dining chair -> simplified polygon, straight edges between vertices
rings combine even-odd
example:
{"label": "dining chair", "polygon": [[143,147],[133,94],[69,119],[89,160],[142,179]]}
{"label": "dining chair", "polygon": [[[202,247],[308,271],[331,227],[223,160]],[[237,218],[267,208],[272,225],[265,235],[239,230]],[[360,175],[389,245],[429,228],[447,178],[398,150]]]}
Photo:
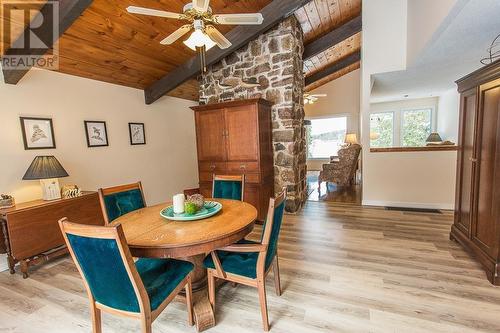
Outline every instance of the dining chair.
{"label": "dining chair", "polygon": [[263,325],[265,331],[269,331],[269,325],[267,305],[265,279],[272,267],[273,268],[275,287],[277,296],[281,296],[281,289],[277,249],[278,245],[278,240],[284,212],[286,197],[286,189],[275,198],[270,199],[269,207],[267,217],[263,227],[263,231],[260,242],[255,242],[247,240],[242,240],[237,243],[217,250],[210,253],[204,260],[204,265],[207,269],[208,274],[209,300],[215,313],[215,279],[217,278],[254,287],[258,289]]}
{"label": "dining chair", "polygon": [[217,175],[213,174],[212,194],[212,198],[219,199],[227,199],[238,200],[243,201],[244,197],[244,193],[245,175]]}
{"label": "dining chair", "polygon": [[146,207],[146,203],[141,182],[130,184],[106,188],[100,188],[98,192],[105,223],[108,224],[117,218],[125,214],[138,209]]}
{"label": "dining chair", "polygon": [[136,318],[140,320],[143,333],[152,333],[152,323],[181,290],[185,289],[189,326],[193,325],[191,272],[195,266],[188,262],[171,259],[150,259],[142,258],[134,262],[127,244],[121,225],[110,227],[93,226],[72,223],[65,218],[59,220],[59,225],[72,258],[82,278],[89,297],[93,329],[93,333],[102,333],[101,311],[113,314]]}

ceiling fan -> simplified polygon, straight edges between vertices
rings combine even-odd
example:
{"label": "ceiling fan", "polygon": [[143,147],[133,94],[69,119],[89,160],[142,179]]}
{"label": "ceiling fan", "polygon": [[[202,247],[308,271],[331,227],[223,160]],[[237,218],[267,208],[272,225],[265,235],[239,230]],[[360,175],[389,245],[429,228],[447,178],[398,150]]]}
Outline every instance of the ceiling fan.
{"label": "ceiling fan", "polygon": [[327,97],[327,94],[311,94],[305,93],[303,97],[304,97],[304,104],[314,104],[319,98],[323,97]]}
{"label": "ceiling fan", "polygon": [[205,51],[217,45],[222,49],[228,49],[232,44],[215,26],[218,25],[258,25],[263,23],[263,15],[259,13],[231,14],[214,14],[209,6],[211,0],[194,0],[185,5],[181,14],[165,11],[134,6],[126,7],[129,13],[167,18],[183,20],[188,22],[165,38],[160,43],[164,45],[170,45],[182,37],[189,32],[193,31],[188,39],[184,41],[184,44],[191,49],[200,51],[203,71],[206,71],[205,58]]}

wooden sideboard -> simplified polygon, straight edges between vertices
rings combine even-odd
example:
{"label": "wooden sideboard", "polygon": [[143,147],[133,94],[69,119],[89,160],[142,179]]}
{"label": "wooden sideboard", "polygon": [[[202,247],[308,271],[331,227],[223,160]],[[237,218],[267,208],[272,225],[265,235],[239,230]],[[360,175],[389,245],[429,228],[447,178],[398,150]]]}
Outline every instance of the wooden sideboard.
{"label": "wooden sideboard", "polygon": [[245,175],[245,186],[244,201],[251,204],[258,209],[258,221],[263,221],[266,216],[270,197],[274,195],[274,176],[271,117],[271,103],[263,99],[250,99],[191,107],[195,112],[200,189],[202,195],[209,198],[212,194],[212,180],[213,174],[226,175]]}
{"label": "wooden sideboard", "polygon": [[458,242],[476,257],[484,268],[490,282],[496,285],[500,285],[500,60],[484,67],[458,81],[458,89],[461,95],[460,110],[459,139],[455,212],[454,224],[451,231],[450,237]]}
{"label": "wooden sideboard", "polygon": [[82,196],[74,198],[49,201],[38,200],[19,204],[11,208],[0,209],[0,221],[2,225],[0,237],[4,240],[0,250],[7,254],[9,267],[11,274],[15,274],[15,264],[19,262],[24,279],[28,277],[29,266],[38,264],[67,253],[64,241],[57,221],[65,216],[75,223],[95,225],[104,225],[104,221],[97,192],[83,192]]}

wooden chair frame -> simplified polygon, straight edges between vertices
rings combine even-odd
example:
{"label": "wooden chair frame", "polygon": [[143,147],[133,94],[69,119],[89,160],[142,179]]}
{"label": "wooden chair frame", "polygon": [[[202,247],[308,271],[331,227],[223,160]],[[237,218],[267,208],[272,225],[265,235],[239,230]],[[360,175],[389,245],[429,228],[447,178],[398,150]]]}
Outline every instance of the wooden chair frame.
{"label": "wooden chair frame", "polygon": [[257,288],[258,290],[264,331],[269,331],[269,324],[266,293],[265,279],[272,267],[273,270],[276,294],[280,297],[282,293],[280,279],[278,257],[277,250],[272,264],[266,272],[265,267],[265,263],[273,225],[274,223],[274,214],[275,208],[285,201],[286,197],[286,189],[275,198],[270,200],[266,223],[263,233],[262,242],[259,244],[234,244],[217,250],[245,253],[246,252],[259,252],[256,268],[257,277],[254,279],[238,275],[225,272],[221,264],[216,251],[212,251],[211,255],[214,263],[215,269],[208,269],[208,279],[209,299],[215,314],[215,279],[218,278],[229,281],[234,283],[238,283]]}
{"label": "wooden chair frame", "polygon": [[127,191],[136,189],[140,190],[143,202],[145,207],[147,206],[142,185],[143,184],[139,181],[140,182],[123,185],[120,185],[112,187],[106,188],[102,188],[98,189],[100,204],[106,226],[110,223],[108,216],[106,207],[104,199],[105,196],[113,194]]}
{"label": "wooden chair frame", "polygon": [[[160,305],[155,311],[151,310],[149,297],[141,278],[137,270],[125,238],[121,225],[114,227],[88,226],[69,222],[67,218],[63,218],[58,222],[72,258],[83,280],[90,302],[90,309],[93,327],[93,333],[102,333],[101,311],[107,312],[116,315],[135,318],[141,320],[142,333],[152,333],[152,323],[161,313],[165,308],[177,295],[183,289],[185,289],[188,314],[188,325],[194,326],[193,313],[191,274],[184,278],[172,292]],[[70,243],[68,239],[67,234],[85,237],[91,237],[103,239],[112,239],[116,240],[119,251],[138,300],[140,311],[139,313],[132,312],[115,309],[99,303],[94,298]]]}
{"label": "wooden chair frame", "polygon": [[213,176],[212,187],[212,197],[214,197],[215,189],[215,181],[241,181],[242,185],[241,190],[241,201],[244,201],[245,178],[245,174],[239,175],[218,175],[214,174]]}

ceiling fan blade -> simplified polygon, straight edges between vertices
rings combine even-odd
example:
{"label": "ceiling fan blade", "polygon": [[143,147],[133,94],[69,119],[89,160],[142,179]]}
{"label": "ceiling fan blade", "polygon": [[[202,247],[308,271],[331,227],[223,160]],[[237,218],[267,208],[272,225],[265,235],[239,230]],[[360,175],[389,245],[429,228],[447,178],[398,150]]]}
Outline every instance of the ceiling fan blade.
{"label": "ceiling fan blade", "polygon": [[193,8],[198,11],[201,12],[207,12],[209,8],[209,6],[210,0],[194,0],[192,2],[193,4]]}
{"label": "ceiling fan blade", "polygon": [[264,19],[261,13],[252,13],[248,14],[224,14],[214,15],[214,19],[218,24],[233,25],[257,25],[262,24]]}
{"label": "ceiling fan blade", "polygon": [[210,38],[222,49],[226,49],[230,47],[232,44],[222,33],[217,30],[214,26],[209,25],[205,27],[205,31]]}
{"label": "ceiling fan blade", "polygon": [[169,45],[173,43],[179,39],[181,37],[190,31],[192,27],[190,24],[188,24],[181,27],[165,38],[160,42],[161,44],[165,45]]}
{"label": "ceiling fan blade", "polygon": [[161,17],[168,18],[181,19],[183,15],[179,14],[165,11],[152,9],[141,7],[134,6],[130,6],[126,8],[129,13],[144,15]]}

